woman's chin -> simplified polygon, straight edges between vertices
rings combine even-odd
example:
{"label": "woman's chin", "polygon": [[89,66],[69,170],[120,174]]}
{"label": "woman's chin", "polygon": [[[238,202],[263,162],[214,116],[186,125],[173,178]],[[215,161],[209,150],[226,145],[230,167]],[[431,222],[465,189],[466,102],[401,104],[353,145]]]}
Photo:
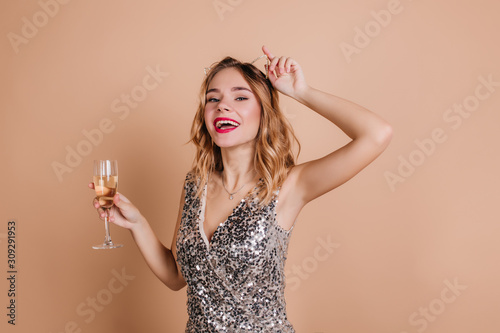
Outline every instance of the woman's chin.
{"label": "woman's chin", "polygon": [[245,141],[223,140],[219,140],[214,142],[219,148],[224,149],[248,148],[254,148],[255,146],[255,140]]}

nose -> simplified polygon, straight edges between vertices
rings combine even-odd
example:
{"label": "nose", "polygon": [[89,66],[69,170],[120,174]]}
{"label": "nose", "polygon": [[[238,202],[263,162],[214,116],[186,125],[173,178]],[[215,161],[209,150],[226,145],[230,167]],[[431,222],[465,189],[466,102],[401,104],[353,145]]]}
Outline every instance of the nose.
{"label": "nose", "polygon": [[229,108],[225,106],[221,106],[219,105],[217,109],[217,111],[221,111],[219,112],[225,111],[229,111]]}
{"label": "nose", "polygon": [[230,111],[230,105],[227,103],[226,98],[222,97],[219,102],[217,106],[217,111]]}

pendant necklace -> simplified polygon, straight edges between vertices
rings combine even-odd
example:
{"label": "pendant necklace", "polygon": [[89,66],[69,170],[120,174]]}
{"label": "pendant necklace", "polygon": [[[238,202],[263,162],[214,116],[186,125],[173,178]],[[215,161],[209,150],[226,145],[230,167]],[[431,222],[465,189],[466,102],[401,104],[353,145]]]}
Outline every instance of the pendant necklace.
{"label": "pendant necklace", "polygon": [[224,177],[225,176],[221,175],[222,183],[224,189],[227,193],[229,195],[229,199],[232,200],[233,200],[233,198],[234,194],[238,193],[240,190],[248,184],[248,182],[246,183],[236,191],[232,193],[229,192],[226,187],[224,181]]}

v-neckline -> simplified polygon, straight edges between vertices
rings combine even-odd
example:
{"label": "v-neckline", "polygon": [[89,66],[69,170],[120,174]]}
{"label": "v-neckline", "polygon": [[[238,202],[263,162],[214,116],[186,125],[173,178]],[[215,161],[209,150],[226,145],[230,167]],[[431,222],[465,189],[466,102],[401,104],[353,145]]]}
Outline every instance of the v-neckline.
{"label": "v-neckline", "polygon": [[204,224],[205,221],[207,196],[208,182],[204,185],[204,188],[201,200],[202,205],[200,214],[199,219],[199,224],[198,228],[201,235],[208,249],[211,249],[214,237],[218,231],[241,207],[243,202],[247,200],[252,193],[257,189],[262,180],[260,177],[255,186],[246,193],[246,194],[232,210],[230,214],[220,223],[217,226],[209,241],[205,231]]}

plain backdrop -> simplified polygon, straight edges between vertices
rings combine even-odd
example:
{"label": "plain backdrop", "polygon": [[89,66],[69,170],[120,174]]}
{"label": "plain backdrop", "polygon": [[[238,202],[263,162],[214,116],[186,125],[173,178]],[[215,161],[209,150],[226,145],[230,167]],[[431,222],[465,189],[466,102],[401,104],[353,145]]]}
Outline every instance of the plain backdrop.
{"label": "plain backdrop", "polygon": [[[288,284],[286,294],[288,315],[297,332],[396,333],[494,333],[500,330],[499,212],[499,126],[500,86],[498,1],[406,0],[313,1],[257,0],[132,1],[24,0],[0,2],[0,140],[2,187],[0,198],[0,284],[1,332],[90,332],[94,333],[183,332],[187,318],[185,289],[173,293],[151,273],[128,232],[112,225],[112,240],[125,246],[117,250],[97,251],[90,248],[104,239],[104,228],[91,204],[94,194],[88,187],[94,158],[119,160],[119,190],[139,207],[161,240],[170,247],[184,176],[191,166],[194,149],[188,142],[204,68],[228,55],[249,62],[262,54],[260,47],[265,44],[277,55],[292,56],[300,63],[310,85],[362,105],[385,118],[394,128],[393,142],[377,160],[349,182],[305,206],[293,232],[286,269]],[[281,95],[281,103],[302,145],[299,162],[321,157],[349,141],[338,128],[299,103]],[[9,220],[16,221],[16,298],[9,297],[7,229]],[[10,300],[16,301],[16,325],[7,324]]]}

